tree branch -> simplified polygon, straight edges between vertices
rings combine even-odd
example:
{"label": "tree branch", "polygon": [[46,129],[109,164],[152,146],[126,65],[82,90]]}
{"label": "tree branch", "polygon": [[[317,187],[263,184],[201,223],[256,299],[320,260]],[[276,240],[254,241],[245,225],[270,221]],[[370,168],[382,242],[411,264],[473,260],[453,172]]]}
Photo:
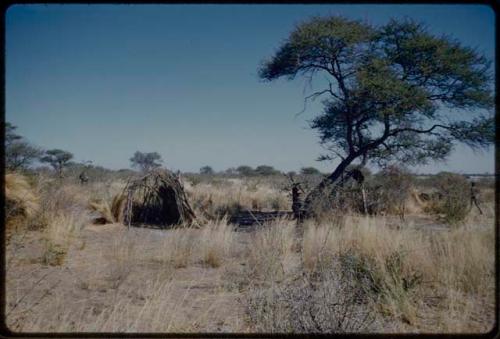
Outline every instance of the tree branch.
{"label": "tree branch", "polygon": [[436,124],[429,128],[430,129],[423,130],[412,128],[404,128],[396,129],[390,132],[390,136],[393,136],[398,134],[402,132],[407,132],[405,131],[412,132],[422,134],[430,133],[437,128],[442,128],[448,130],[453,130],[453,128],[452,127],[439,124]]}

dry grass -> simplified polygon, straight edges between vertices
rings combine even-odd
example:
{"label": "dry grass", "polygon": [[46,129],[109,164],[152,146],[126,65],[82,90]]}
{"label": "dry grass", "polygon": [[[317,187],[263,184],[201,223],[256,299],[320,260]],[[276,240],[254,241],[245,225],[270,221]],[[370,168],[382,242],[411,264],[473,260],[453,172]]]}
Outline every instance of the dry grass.
{"label": "dry grass", "polygon": [[52,218],[44,230],[42,237],[44,249],[41,259],[44,264],[49,265],[61,265],[72,242],[87,223],[88,219],[84,212],[75,212],[67,214],[59,214]]}
{"label": "dry grass", "polygon": [[152,250],[148,259],[157,262],[176,268],[185,268],[193,265],[200,264],[215,268],[221,266],[231,255],[233,248],[233,243],[234,233],[231,226],[227,224],[225,220],[220,220],[206,224],[202,228],[180,227],[169,230],[167,234],[161,239],[159,246]]}
{"label": "dry grass", "polygon": [[[215,327],[212,317],[220,306],[210,304],[206,299],[221,300],[228,294],[237,294],[246,310],[248,319],[238,314],[241,330],[274,332],[347,332],[351,331],[392,332],[487,332],[493,324],[494,268],[494,208],[491,201],[482,203],[483,215],[473,209],[461,224],[452,226],[420,227],[409,221],[394,225],[385,217],[365,217],[354,215],[327,215],[320,221],[307,221],[299,227],[292,221],[284,219],[260,227],[249,233],[235,232],[226,219],[216,218],[233,208],[264,209],[287,209],[290,204],[284,192],[258,182],[235,181],[231,184],[185,184],[193,203],[198,210],[203,209],[214,217],[201,228],[181,227],[166,231],[116,228],[120,231],[100,243],[90,243],[85,237],[94,234],[96,242],[103,225],[85,233],[84,226],[89,223],[89,203],[98,199],[112,215],[114,195],[124,183],[83,186],[68,184],[62,186],[40,177],[30,189],[39,197],[40,208],[30,218],[26,225],[42,248],[39,263],[56,276],[70,266],[73,271],[85,263],[93,268],[78,274],[79,283],[69,283],[65,293],[57,289],[40,304],[32,309],[29,317],[15,311],[16,330],[33,331],[208,332]],[[22,268],[20,260],[14,261],[27,245],[20,235],[7,249],[8,274]],[[199,293],[204,287],[197,284],[209,274],[215,287]],[[113,300],[103,306],[97,302],[104,295]],[[86,293],[76,306],[73,294]],[[201,276],[182,276],[192,271],[203,272]],[[66,308],[71,308],[71,312],[59,312]]]}
{"label": "dry grass", "polygon": [[280,190],[258,182],[253,180],[244,181],[238,180],[228,180],[221,184],[216,184],[202,183],[195,185],[188,182],[185,183],[185,188],[193,207],[198,215],[205,215],[213,219],[221,218],[228,214],[230,214],[242,209],[259,210],[286,210],[290,208],[290,203],[285,191]]}
{"label": "dry grass", "polygon": [[189,285],[181,294],[175,284],[175,279],[165,280],[159,277],[143,280],[143,287],[141,293],[143,297],[140,303],[132,302],[126,295],[137,292],[130,288],[122,290],[120,294],[115,297],[110,307],[103,309],[95,306],[91,299],[84,300],[71,312],[54,312],[54,307],[66,308],[65,296],[54,290],[56,295],[52,304],[45,305],[46,312],[42,312],[37,316],[28,318],[23,325],[23,331],[28,332],[117,332],[121,333],[154,332],[162,333],[169,332],[196,332],[199,327],[206,326],[208,315],[217,305],[217,301],[204,312],[193,317],[186,316],[184,308],[196,306],[201,301],[192,295]]}
{"label": "dry grass", "polygon": [[[476,299],[477,305],[461,304],[460,312],[466,314],[474,307],[481,307],[482,299],[493,298],[494,264],[494,234],[492,228],[453,228],[448,230],[427,232],[415,229],[402,227],[398,229],[389,227],[382,218],[347,217],[343,225],[322,225],[308,224],[304,235],[302,256],[305,270],[312,272],[325,270],[338,260],[344,269],[354,269],[358,280],[377,303],[378,312],[387,317],[398,319],[403,323],[420,329],[427,325],[422,319],[430,306],[426,305],[425,301],[440,300],[439,305],[432,310],[443,315],[440,324],[434,324],[436,330],[450,330],[448,324],[456,313],[447,317],[447,312],[458,307],[456,298],[469,299]],[[471,318],[466,321],[474,328],[478,325]],[[488,330],[487,323],[483,330]]]}
{"label": "dry grass", "polygon": [[36,191],[23,175],[16,173],[9,173],[5,175],[5,209],[6,231],[7,240],[9,240],[13,233],[17,233],[21,231],[37,213],[40,209],[40,200]]}
{"label": "dry grass", "polygon": [[[78,234],[89,221],[89,217],[87,208],[88,200],[86,193],[79,187],[75,185],[58,185],[56,181],[41,177],[37,177],[33,186],[29,186],[23,178],[13,182],[18,186],[16,198],[22,206],[28,206],[30,211],[23,220],[22,226],[12,238],[14,248],[18,248],[22,243],[30,230],[36,230],[41,232],[41,240],[43,244],[43,252],[40,257],[41,262],[47,265],[61,265],[69,247]],[[10,194],[16,191],[13,186]],[[7,260],[14,259],[15,254]]]}
{"label": "dry grass", "polygon": [[95,219],[94,223],[97,223],[97,221],[101,221],[99,223],[105,224],[106,223],[113,223],[117,221],[114,216],[111,210],[111,208],[107,201],[99,200],[89,201],[89,206],[90,210],[97,212],[100,216],[100,217]]}
{"label": "dry grass", "polygon": [[7,219],[15,214],[21,214],[27,217],[32,217],[40,208],[39,198],[33,188],[28,181],[27,178],[20,174],[16,173],[9,173],[5,175],[5,194],[7,206],[6,207],[6,215]]}
{"label": "dry grass", "polygon": [[226,220],[223,219],[215,222],[212,222],[205,226],[201,233],[199,240],[199,246],[197,250],[200,254],[202,263],[214,268],[222,265],[224,261],[231,257],[234,244],[234,233],[232,229],[232,226],[228,225]]}
{"label": "dry grass", "polygon": [[294,245],[296,240],[295,235],[295,225],[293,221],[285,220],[280,220],[252,234],[250,240],[248,247],[246,270],[249,277],[254,283],[270,283],[284,279],[286,275],[294,266]]}

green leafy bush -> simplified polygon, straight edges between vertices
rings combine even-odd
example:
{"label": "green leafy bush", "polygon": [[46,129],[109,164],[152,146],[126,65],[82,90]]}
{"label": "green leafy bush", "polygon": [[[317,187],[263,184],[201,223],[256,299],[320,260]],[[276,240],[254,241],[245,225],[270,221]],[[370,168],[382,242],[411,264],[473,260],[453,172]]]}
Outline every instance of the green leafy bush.
{"label": "green leafy bush", "polygon": [[451,224],[455,224],[464,220],[470,210],[469,206],[470,202],[470,186],[465,177],[454,173],[442,172],[434,177],[434,187],[437,189],[436,194],[432,195],[432,202],[430,210],[441,217],[445,221]]}

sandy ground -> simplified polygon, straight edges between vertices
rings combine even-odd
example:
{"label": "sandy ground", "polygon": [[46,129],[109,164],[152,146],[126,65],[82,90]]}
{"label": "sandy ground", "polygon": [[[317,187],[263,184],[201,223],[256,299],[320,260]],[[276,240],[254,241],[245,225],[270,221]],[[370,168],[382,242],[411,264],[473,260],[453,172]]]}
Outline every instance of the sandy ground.
{"label": "sandy ground", "polygon": [[[166,264],[153,255],[172,231],[141,228],[128,228],[120,224],[88,225],[73,239],[62,264],[53,266],[40,262],[44,252],[43,234],[36,231],[25,232],[12,239],[7,247],[6,296],[6,324],[14,332],[184,332],[212,333],[223,332],[244,333],[252,330],[245,313],[244,292],[236,288],[231,274],[244,266],[245,259],[237,255],[229,262],[215,268],[199,263],[190,264],[186,267],[175,267]],[[406,220],[408,227],[433,231],[442,231],[448,228],[426,217],[411,217]],[[250,228],[244,232],[236,232],[237,247],[243,249],[253,233]],[[387,224],[396,226],[402,223],[398,217],[386,217]],[[478,307],[478,318],[486,310],[482,307]]]}
{"label": "sandy ground", "polygon": [[[168,236],[169,231],[134,228],[129,229],[118,224],[100,226],[88,225],[73,243],[62,265],[58,266],[41,265],[40,258],[43,248],[39,232],[29,232],[20,245],[11,244],[8,248],[7,293],[7,325],[13,331],[88,331],[108,329],[108,325],[97,326],[105,311],[113,310],[117,314],[129,312],[131,318],[140,313],[146,303],[159,296],[154,295],[155,286],[167,286],[168,290],[162,297],[168,296],[172,311],[166,317],[171,331],[216,332],[240,332],[245,330],[243,306],[240,301],[241,293],[224,287],[224,267],[212,268],[196,264],[183,268],[168,268],[163,263],[150,259],[144,259],[140,253],[146,253],[158,245],[162,237]],[[136,257],[125,260],[123,252],[113,253],[117,251],[127,251],[123,236],[140,241],[135,247]],[[131,326],[123,325],[115,330],[128,327],[143,332],[153,332],[156,325],[138,324]],[[47,324],[56,323],[54,317],[60,318],[64,328],[47,327]],[[78,321],[81,317],[87,317],[86,321]],[[67,315],[80,314],[79,318]],[[245,237],[244,233],[238,233],[239,237]]]}

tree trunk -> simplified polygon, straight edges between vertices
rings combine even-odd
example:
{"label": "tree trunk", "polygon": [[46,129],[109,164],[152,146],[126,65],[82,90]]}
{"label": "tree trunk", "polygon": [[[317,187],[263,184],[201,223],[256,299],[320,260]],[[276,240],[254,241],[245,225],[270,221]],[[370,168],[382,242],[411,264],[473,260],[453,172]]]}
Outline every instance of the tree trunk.
{"label": "tree trunk", "polygon": [[341,162],[333,172],[329,176],[325,178],[309,193],[304,202],[305,216],[310,217],[314,215],[315,210],[321,201],[329,196],[328,188],[330,187],[341,177],[345,170],[352,162],[357,157],[353,156],[349,156]]}

